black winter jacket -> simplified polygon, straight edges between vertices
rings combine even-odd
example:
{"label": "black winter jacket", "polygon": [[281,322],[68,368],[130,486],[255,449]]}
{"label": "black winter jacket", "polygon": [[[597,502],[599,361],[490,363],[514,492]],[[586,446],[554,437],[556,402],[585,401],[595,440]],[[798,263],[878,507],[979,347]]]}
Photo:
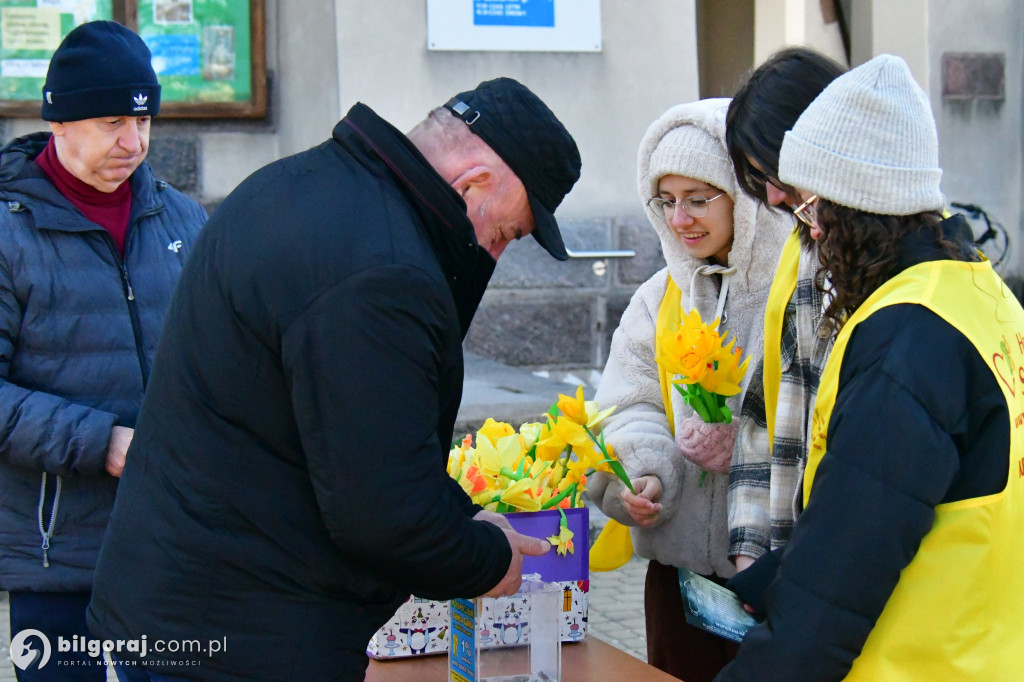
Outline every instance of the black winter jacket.
{"label": "black winter jacket", "polygon": [[498,527],[470,520],[478,509],[447,474],[445,464],[463,384],[462,340],[496,263],[478,244],[462,201],[403,135],[363,105],[356,105],[334,129],[333,140],[260,169],[237,188],[215,212],[194,250],[175,297],[101,557],[88,617],[93,633],[105,638],[226,639],[226,650],[215,655],[164,654],[166,658],[201,659],[201,666],[176,668],[174,674],[213,680],[362,680],[367,641],[410,593],[432,598],[478,595],[496,585],[508,568],[512,551]]}
{"label": "black winter jacket", "polygon": [[207,215],[200,205],[156,178],[144,162],[130,178],[133,197],[123,260],[107,231],[88,220],[60,193],[33,159],[45,148],[51,134],[39,133],[10,141],[0,152],[0,319],[0,589],[15,591],[88,591],[118,482],[103,469],[113,425],[134,427],[167,307],[182,266]]}

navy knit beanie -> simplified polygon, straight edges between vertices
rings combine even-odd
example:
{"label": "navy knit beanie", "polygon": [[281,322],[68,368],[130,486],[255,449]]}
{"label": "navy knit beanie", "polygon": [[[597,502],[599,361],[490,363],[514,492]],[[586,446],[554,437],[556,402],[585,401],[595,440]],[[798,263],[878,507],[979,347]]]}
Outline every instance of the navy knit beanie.
{"label": "navy knit beanie", "polygon": [[42,118],[47,121],[64,122],[109,116],[154,116],[159,112],[160,86],[151,63],[151,52],[138,34],[113,21],[95,21],[80,25],[67,34],[51,58],[43,91]]}

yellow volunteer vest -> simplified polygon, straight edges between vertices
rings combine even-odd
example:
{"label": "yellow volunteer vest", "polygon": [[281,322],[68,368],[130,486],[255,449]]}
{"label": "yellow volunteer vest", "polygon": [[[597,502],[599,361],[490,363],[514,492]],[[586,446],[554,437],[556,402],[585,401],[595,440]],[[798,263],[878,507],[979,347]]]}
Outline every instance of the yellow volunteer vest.
{"label": "yellow volunteer vest", "polygon": [[[629,528],[613,519],[609,519],[599,535],[591,546],[589,557],[589,566],[591,571],[599,572],[615,570],[625,564],[633,555],[633,546]],[[671,276],[668,276],[665,294],[660,304],[656,321],[655,344],[655,358],[658,357],[659,340],[665,329],[677,329],[681,323],[681,291]],[[675,436],[674,416],[671,399],[672,386],[671,381],[673,377],[659,365],[658,372],[663,404],[671,433]]]}
{"label": "yellow volunteer vest", "polygon": [[804,481],[804,505],[808,500],[816,471],[825,452],[827,429],[836,396],[838,379],[848,339],[856,325],[881,308],[898,303],[922,304],[964,333],[992,370],[1006,398],[1011,424],[1007,487],[999,494],[938,505],[934,526],[905,570],[847,679],[852,681],[965,680],[984,682],[1024,680],[1024,593],[1017,584],[1024,566],[1024,440],[1020,431],[1024,423],[1024,311],[988,263],[938,261],[914,266],[881,286],[843,326],[821,379],[814,412],[813,433]]}
{"label": "yellow volunteer vest", "polygon": [[[763,358],[763,386],[769,447],[773,450],[776,411],[781,379],[781,339],[786,309],[796,289],[799,272],[801,245],[799,237],[799,225],[797,225],[785,243],[770,291],[765,313],[765,332]],[[949,211],[943,208],[942,215],[944,219],[951,217]]]}
{"label": "yellow volunteer vest", "polygon": [[784,246],[772,284],[766,306],[765,315],[763,362],[763,388],[769,447],[773,450],[776,409],[781,380],[781,339],[786,309],[796,289],[801,248],[798,231],[795,227]]}
{"label": "yellow volunteer vest", "polygon": [[[661,302],[656,322],[655,343],[655,359],[659,356],[659,340],[666,329],[677,330],[681,323],[681,290],[669,274],[667,281],[666,291]],[[672,386],[671,381],[673,377],[659,365],[658,372],[664,407],[671,433],[675,436],[675,426],[671,398]]]}

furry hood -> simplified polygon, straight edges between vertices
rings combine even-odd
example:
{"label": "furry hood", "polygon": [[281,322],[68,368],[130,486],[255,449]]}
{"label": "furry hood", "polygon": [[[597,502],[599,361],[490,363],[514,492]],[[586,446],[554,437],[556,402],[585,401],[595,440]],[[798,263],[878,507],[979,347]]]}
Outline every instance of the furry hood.
{"label": "furry hood", "polygon": [[[725,143],[725,118],[730,99],[714,98],[674,106],[652,123],[642,139],[638,153],[638,189],[649,221],[659,236],[669,272],[686,297],[694,271],[708,262],[690,256],[668,225],[662,212],[648,208],[645,201],[656,195],[658,180],[669,173],[696,178],[725,191],[734,202],[734,240],[729,255],[729,266],[737,268],[731,282],[732,296],[759,291],[770,286],[778,260],[780,245],[792,227],[792,220],[783,214],[763,207],[739,189]],[[667,156],[658,146],[681,138],[685,142]]]}

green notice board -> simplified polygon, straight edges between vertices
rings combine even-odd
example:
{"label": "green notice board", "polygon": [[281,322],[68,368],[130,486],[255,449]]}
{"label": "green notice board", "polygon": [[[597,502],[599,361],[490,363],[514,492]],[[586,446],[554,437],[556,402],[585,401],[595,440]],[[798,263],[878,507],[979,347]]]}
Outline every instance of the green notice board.
{"label": "green notice board", "polygon": [[161,102],[244,102],[251,99],[249,0],[138,0],[138,31],[153,53],[153,64],[162,86]]}
{"label": "green notice board", "polygon": [[65,35],[76,26],[87,21],[113,18],[111,0],[80,1],[76,0],[0,0],[0,100],[41,103],[42,90],[50,57]]}
{"label": "green notice board", "polygon": [[266,80],[263,11],[263,0],[0,0],[0,115],[38,115],[41,93],[49,60],[60,41],[75,25],[98,19],[112,19],[136,30],[151,50],[154,69],[162,86],[160,117],[260,117],[266,114]]}

